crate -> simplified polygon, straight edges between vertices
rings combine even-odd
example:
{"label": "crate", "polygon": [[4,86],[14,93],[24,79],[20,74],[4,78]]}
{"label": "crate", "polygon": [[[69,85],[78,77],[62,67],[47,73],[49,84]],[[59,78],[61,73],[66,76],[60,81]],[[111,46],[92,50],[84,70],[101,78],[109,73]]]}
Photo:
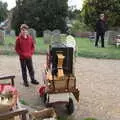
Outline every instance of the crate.
{"label": "crate", "polygon": [[58,80],[51,80],[50,79],[48,88],[52,91],[60,91],[58,92],[62,91],[65,91],[74,90],[76,86],[76,78],[73,76],[64,76],[62,79]]}

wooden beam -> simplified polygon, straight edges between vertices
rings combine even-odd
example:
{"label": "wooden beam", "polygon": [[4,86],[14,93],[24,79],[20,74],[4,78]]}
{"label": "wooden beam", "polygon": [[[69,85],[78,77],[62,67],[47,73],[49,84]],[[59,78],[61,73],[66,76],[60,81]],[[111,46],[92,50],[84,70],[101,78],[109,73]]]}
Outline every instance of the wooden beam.
{"label": "wooden beam", "polygon": [[15,76],[13,75],[9,76],[11,75],[3,75],[5,76],[0,76],[0,80],[3,80],[10,79],[13,86],[14,86],[14,80]]}
{"label": "wooden beam", "polygon": [[6,120],[10,118],[14,118],[13,117],[21,115],[22,116],[22,120],[27,120],[26,115],[28,112],[29,111],[25,108],[21,108],[21,109],[14,110],[9,112],[4,113],[0,113],[0,120]]}

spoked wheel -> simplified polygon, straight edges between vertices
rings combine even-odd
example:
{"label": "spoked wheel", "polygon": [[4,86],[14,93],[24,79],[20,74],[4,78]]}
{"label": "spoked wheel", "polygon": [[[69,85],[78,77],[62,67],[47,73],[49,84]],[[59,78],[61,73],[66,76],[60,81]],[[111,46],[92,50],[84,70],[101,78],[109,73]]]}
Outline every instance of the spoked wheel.
{"label": "spoked wheel", "polygon": [[72,98],[69,98],[69,101],[66,105],[66,109],[67,107],[68,114],[72,114],[74,111],[74,106]]}
{"label": "spoked wheel", "polygon": [[43,101],[45,105],[47,101],[47,93],[45,93],[43,97]]}
{"label": "spoked wheel", "polygon": [[51,104],[49,102],[49,95],[46,93],[45,92],[43,99],[43,101],[46,107],[51,107]]}

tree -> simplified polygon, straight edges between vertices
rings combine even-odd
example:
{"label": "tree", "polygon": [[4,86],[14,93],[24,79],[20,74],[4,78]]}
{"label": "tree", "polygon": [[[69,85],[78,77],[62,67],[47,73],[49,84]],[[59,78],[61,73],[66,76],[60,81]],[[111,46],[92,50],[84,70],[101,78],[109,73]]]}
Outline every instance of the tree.
{"label": "tree", "polygon": [[0,1],[0,22],[4,21],[6,19],[7,15],[7,3],[4,3]]}
{"label": "tree", "polygon": [[104,0],[85,0],[83,5],[82,14],[83,18],[84,16],[84,21],[87,25],[93,29],[95,28],[95,24],[97,19],[99,18],[99,14],[102,13],[104,13],[106,17],[108,24],[109,27],[112,28],[110,27],[115,27],[120,26],[120,21],[119,23],[120,17],[120,0],[106,0],[108,1]]}
{"label": "tree", "polygon": [[24,23],[24,16],[23,15],[25,11],[22,10],[23,1],[21,0],[16,0],[16,6],[13,10],[12,20],[11,24],[12,22],[12,28],[15,29],[16,35],[18,35],[19,31],[20,25]]}
{"label": "tree", "polygon": [[68,16],[70,20],[75,19],[81,18],[80,17],[80,10],[74,9],[76,10],[69,9],[68,12]]}
{"label": "tree", "polygon": [[18,31],[18,26],[19,28],[20,24],[25,23],[29,25],[31,27],[36,29],[39,36],[40,35],[41,35],[44,30],[47,29],[53,30],[55,29],[59,29],[63,32],[67,31],[66,30],[66,24],[65,19],[68,13],[68,6],[67,1],[69,0],[17,0],[17,5],[15,9],[14,8],[13,16],[12,25],[15,30]]}

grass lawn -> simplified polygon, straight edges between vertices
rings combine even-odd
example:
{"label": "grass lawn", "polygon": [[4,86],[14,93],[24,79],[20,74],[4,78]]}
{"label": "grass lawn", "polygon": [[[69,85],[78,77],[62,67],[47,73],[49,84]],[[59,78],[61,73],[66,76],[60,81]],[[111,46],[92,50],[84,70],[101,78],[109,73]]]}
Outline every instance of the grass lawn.
{"label": "grass lawn", "polygon": [[[112,59],[120,59],[120,47],[116,48],[115,46],[108,46],[105,42],[105,48],[101,48],[101,47],[98,48],[94,47],[94,42],[93,42],[86,38],[76,38],[77,45],[78,51],[78,56],[84,57],[97,58]],[[2,53],[5,54],[12,54],[11,49],[10,50],[11,46],[13,47],[13,46],[15,43],[15,38],[9,37],[5,37],[5,43],[4,47],[3,45],[0,45],[0,50],[2,50]],[[38,37],[36,40],[36,47],[35,54],[46,53],[46,52],[48,49],[48,45],[45,45],[42,37]],[[14,50],[14,48],[12,48],[12,50]]]}
{"label": "grass lawn", "polygon": [[120,59],[120,50],[119,46],[117,49],[115,46],[108,46],[106,42],[105,44],[105,48],[101,48],[101,47],[98,48],[94,47],[94,42],[90,41],[89,39],[81,38],[76,38],[78,47],[78,56],[86,57],[97,58],[113,59]]}
{"label": "grass lawn", "polygon": [[41,37],[40,37],[36,39],[36,49],[35,53],[37,54],[42,53],[46,53],[47,49],[48,51],[48,46],[50,45],[44,44],[43,38]]}
{"label": "grass lawn", "polygon": [[[101,47],[98,48],[94,47],[94,42],[93,42],[86,38],[76,38],[78,51],[78,56],[85,57],[97,58],[112,59],[120,59],[120,50],[119,46],[117,49],[115,46],[108,46],[106,42],[105,44],[105,48],[101,48]],[[45,45],[42,38],[37,38],[36,43],[38,44],[36,44],[37,46],[36,53],[45,53],[46,51],[47,48],[48,50],[48,45]]]}
{"label": "grass lawn", "polygon": [[8,37],[6,36],[5,38],[4,45],[0,45],[0,54],[12,55],[16,52],[14,50],[15,38],[13,37]]}

